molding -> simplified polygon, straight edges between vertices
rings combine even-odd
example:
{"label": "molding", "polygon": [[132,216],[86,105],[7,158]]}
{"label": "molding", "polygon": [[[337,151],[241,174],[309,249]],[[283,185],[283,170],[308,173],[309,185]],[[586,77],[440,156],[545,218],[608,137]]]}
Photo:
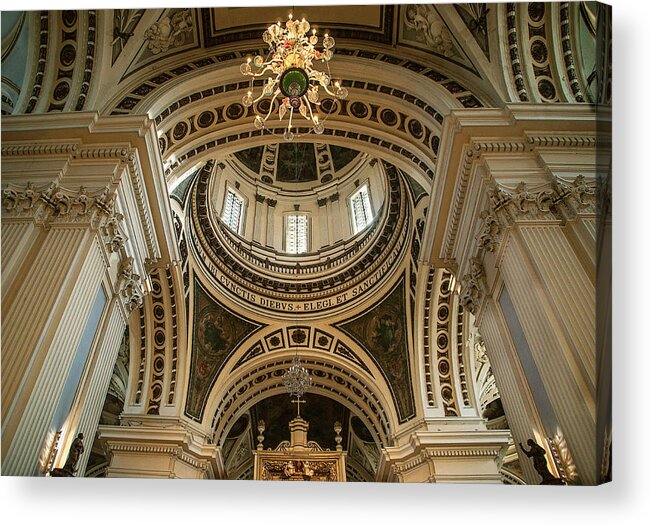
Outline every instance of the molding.
{"label": "molding", "polygon": [[37,187],[31,182],[27,182],[23,187],[9,183],[2,192],[3,217],[34,219],[35,223],[47,228],[53,223],[89,224],[94,230],[103,226],[109,221],[120,221],[124,217],[120,214],[113,211],[117,192],[109,186],[90,195],[84,186],[80,186],[77,191],[61,187],[55,181],[46,186]]}
{"label": "molding", "polygon": [[[98,438],[104,445],[111,456],[117,453],[171,456],[198,471],[202,477],[224,479],[226,474],[221,455],[221,448],[214,445],[206,444],[192,432],[181,426],[172,424],[171,428],[167,426],[163,427],[155,424],[151,426],[113,426],[99,425],[98,430]],[[147,424],[151,418],[142,418],[141,423]],[[119,468],[121,474],[126,474],[123,468]],[[134,475],[147,474],[134,471]]]}
{"label": "molding", "polygon": [[[510,431],[488,431],[476,427],[465,431],[442,431],[430,432],[416,431],[410,437],[408,442],[399,447],[388,447],[383,450],[378,468],[376,481],[389,481],[391,477],[397,477],[399,481],[419,481],[415,479],[404,479],[404,475],[424,464],[429,464],[429,474],[422,474],[420,481],[441,482],[452,478],[460,482],[472,482],[480,478],[485,481],[500,482],[497,461],[502,451],[509,443]],[[437,461],[459,461],[458,474],[437,474]],[[494,474],[487,473],[484,466],[481,474],[473,473],[478,461],[494,461]]]}

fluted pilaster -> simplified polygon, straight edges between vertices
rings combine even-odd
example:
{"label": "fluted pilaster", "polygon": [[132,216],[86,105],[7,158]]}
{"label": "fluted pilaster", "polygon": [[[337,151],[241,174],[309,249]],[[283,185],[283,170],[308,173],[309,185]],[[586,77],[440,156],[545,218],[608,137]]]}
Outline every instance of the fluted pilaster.
{"label": "fluted pilaster", "polygon": [[[101,414],[119,349],[120,342],[125,329],[125,322],[118,303],[120,297],[115,297],[108,307],[108,312],[102,327],[98,332],[98,344],[93,354],[92,362],[87,367],[88,373],[83,381],[83,386],[78,393],[76,405],[73,409],[70,419],[65,442],[59,449],[67,451],[71,442],[78,433],[83,433],[87,445],[78,464],[78,473],[83,473],[91,451],[91,445]],[[56,466],[62,466],[65,462],[66,457],[62,456],[57,458]]]}
{"label": "fluted pilaster", "polygon": [[[59,400],[87,319],[101,281],[103,266],[103,258],[96,243],[89,251],[70,249],[82,263],[81,270],[68,272],[66,276],[70,286],[61,290],[68,293],[56,301],[62,313],[50,344],[44,348],[43,364],[32,388],[28,390],[29,396],[24,407],[17,413],[17,405],[13,406],[7,420],[12,423],[14,418],[21,417],[14,434],[6,436],[8,451],[3,462],[3,472],[12,475],[36,475],[39,471],[39,460],[46,445],[47,434]],[[61,271],[62,266],[55,266],[55,270]],[[60,246],[59,253],[67,253]]]}
{"label": "fluted pilaster", "polygon": [[[594,391],[585,375],[585,369],[579,365],[563,329],[564,321],[560,319],[544,290],[546,286],[552,286],[550,277],[541,282],[539,272],[543,271],[540,266],[524,255],[515,242],[510,242],[505,252],[500,269],[533,357],[561,430],[566,437],[584,483],[597,483],[594,476],[595,434],[595,404]],[[560,286],[565,282],[566,289],[554,296],[554,301],[561,301],[559,296],[569,292],[576,275],[563,274]],[[582,348],[585,354],[596,352],[594,346]],[[585,300],[594,306],[594,296]],[[522,263],[529,260],[529,264]]]}

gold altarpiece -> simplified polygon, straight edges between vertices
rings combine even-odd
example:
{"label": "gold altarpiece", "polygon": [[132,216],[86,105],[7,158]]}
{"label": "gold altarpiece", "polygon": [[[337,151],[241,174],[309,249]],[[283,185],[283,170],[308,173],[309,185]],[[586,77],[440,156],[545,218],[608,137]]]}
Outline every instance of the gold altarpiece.
{"label": "gold altarpiece", "polygon": [[336,451],[325,450],[317,443],[306,439],[310,423],[298,416],[289,423],[290,435],[290,441],[283,441],[273,450],[264,450],[261,442],[254,452],[254,480],[313,481],[346,481],[346,470],[345,466],[346,454],[338,443]]}

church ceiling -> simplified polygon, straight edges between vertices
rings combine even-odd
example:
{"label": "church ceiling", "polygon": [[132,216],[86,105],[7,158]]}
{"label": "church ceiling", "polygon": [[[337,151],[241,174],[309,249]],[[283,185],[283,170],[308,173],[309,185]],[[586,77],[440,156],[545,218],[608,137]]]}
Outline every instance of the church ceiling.
{"label": "church ceiling", "polygon": [[192,352],[189,385],[186,407],[186,414],[195,419],[201,419],[205,405],[206,400],[211,388],[229,356],[235,351],[241,342],[262,326],[248,321],[233,313],[218,302],[195,280],[194,291],[194,315],[192,335]]}
{"label": "church ceiling", "polygon": [[352,320],[335,325],[340,329],[355,339],[376,361],[388,380],[398,411],[400,420],[404,421],[414,416],[414,403],[409,359],[408,334],[409,328],[406,311],[404,278],[403,276],[388,295],[381,301],[362,315]]}
{"label": "church ceiling", "polygon": [[[310,21],[311,25],[322,33],[327,32],[336,38],[352,38],[390,44],[393,40],[394,17],[398,6],[392,5],[359,5],[352,9],[346,6],[299,6],[293,8],[295,18],[299,19],[304,17]],[[254,7],[230,7],[201,9],[201,18],[203,29],[204,45],[208,47],[245,40],[259,39],[262,32],[270,23],[286,19],[289,8],[285,6],[271,6],[262,8]]]}
{"label": "church ceiling", "polygon": [[113,12],[113,31],[112,54],[112,63],[113,65],[132,36],[145,11],[144,9],[115,9]]}
{"label": "church ceiling", "polygon": [[476,41],[484,53],[486,58],[490,60],[490,55],[487,18],[491,8],[488,7],[489,4],[481,3],[469,3],[465,4],[454,4],[454,8],[461,17]]}
{"label": "church ceiling", "polygon": [[[123,74],[123,78],[129,77],[133,73],[165,57],[165,58],[200,47],[198,28],[196,20],[196,10],[188,8],[173,8],[163,10],[157,19],[145,30],[140,47]],[[135,26],[143,14],[135,11],[126,24]],[[117,26],[113,26],[115,34]]]}
{"label": "church ceiling", "polygon": [[[440,12],[451,7],[415,4],[411,5],[361,5],[352,9],[348,6],[302,6],[293,8],[295,17],[304,17],[321,33],[327,32],[340,42],[359,41],[417,50],[427,60],[440,60],[465,69],[480,77],[475,65],[463,46],[463,42]],[[290,7],[228,7],[195,9],[189,8],[173,8],[162,10],[155,20],[149,20],[141,39],[141,43],[123,74],[123,79],[157,61],[170,58],[194,49],[217,50],[238,49],[244,41],[256,46],[246,52],[256,53],[262,44],[260,35],[269,24],[279,20],[285,20]],[[143,10],[117,10],[118,14],[114,16],[114,29],[113,62],[122,51],[143,15]],[[484,4],[473,4],[465,9],[458,14],[474,28],[485,12]],[[488,40],[481,40],[481,31],[474,31],[487,52]]]}
{"label": "church ceiling", "polygon": [[[197,262],[216,288],[236,302],[259,313],[285,318],[301,315],[305,318],[315,318],[361,301],[388,280],[394,268],[402,263],[410,237],[411,208],[405,194],[405,185],[395,166],[384,162],[384,170],[387,179],[388,195],[381,217],[362,233],[358,241],[324,262],[317,259],[301,262],[298,271],[295,264],[269,258],[255,253],[246,240],[235,238],[229,229],[211,220],[212,206],[208,189],[214,162],[208,162],[202,169],[192,191],[192,216],[190,222],[190,234],[195,250]],[[286,279],[289,274],[297,275],[295,279]]]}
{"label": "church ceiling", "polygon": [[279,183],[294,183],[319,182],[323,184],[330,182],[343,169],[359,156],[360,152],[349,148],[320,143],[279,142],[272,144],[250,148],[235,152],[234,157],[245,167],[250,170],[255,178],[272,185]]}
{"label": "church ceiling", "polygon": [[[596,61],[609,58],[595,55],[594,20],[599,9],[589,2],[561,3],[527,3],[354,6],[305,7],[305,13],[315,25],[328,30],[337,38],[333,67],[352,96],[359,89],[365,99],[372,93],[393,94],[424,109],[429,104],[439,123],[452,108],[499,107],[508,101],[553,102],[585,102],[610,99],[609,87],[598,93],[594,91]],[[22,85],[17,76],[10,76],[15,93],[6,97],[5,113],[96,110],[103,114],[149,113],[159,125],[177,110],[201,100],[214,107],[210,98],[232,93],[235,102],[249,86],[236,69],[251,54],[266,53],[261,30],[278,17],[285,17],[288,8],[256,8],[188,8],[45,11],[28,13],[29,25],[35,37],[25,46],[16,45],[13,54],[3,48],[3,73],[14,65],[35,64],[33,75],[24,75],[25,93],[17,98]],[[219,121],[219,112],[208,111],[199,122],[204,128]],[[350,129],[345,130],[346,139],[359,140],[360,131],[349,138]],[[170,141],[163,142],[163,156],[177,155],[165,150]],[[416,156],[423,154],[412,147],[405,150]],[[235,106],[226,120],[238,114]],[[345,116],[347,107],[336,108]],[[371,108],[368,115],[380,115]]]}
{"label": "church ceiling", "polygon": [[196,178],[201,168],[198,168],[188,175],[171,191],[170,196],[176,200],[183,207],[185,206],[185,202],[192,184]]}

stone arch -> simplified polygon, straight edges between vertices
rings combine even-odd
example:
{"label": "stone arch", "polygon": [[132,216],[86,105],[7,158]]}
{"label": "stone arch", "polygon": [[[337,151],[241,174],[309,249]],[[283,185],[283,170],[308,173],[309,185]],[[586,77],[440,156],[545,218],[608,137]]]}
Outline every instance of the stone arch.
{"label": "stone arch", "polygon": [[[440,133],[444,114],[459,105],[444,99],[437,101],[428,93],[421,99],[402,90],[391,88],[383,89],[381,85],[374,84],[377,90],[365,91],[350,88],[348,100],[340,101],[329,98],[323,99],[330,112],[324,135],[306,134],[295,140],[305,142],[324,142],[365,151],[394,163],[404,170],[412,173],[422,186],[429,188],[432,182],[440,141]],[[272,119],[266,131],[256,130],[253,124],[253,109],[246,110],[240,103],[247,87],[238,83],[226,84],[222,81],[217,87],[223,91],[203,97],[205,91],[194,91],[183,96],[178,95],[172,105],[148,110],[159,126],[159,145],[166,169],[166,177],[171,184],[192,165],[208,158],[221,157],[240,150],[281,141],[283,128]],[[212,93],[218,88],[211,88],[208,92]]]}
{"label": "stone arch", "polygon": [[[446,98],[456,107],[472,107],[493,106],[499,104],[499,96],[494,91],[494,87],[475,74],[455,67],[450,68],[448,61],[414,59],[414,55],[403,50],[387,47],[380,51],[375,46],[371,52],[367,43],[359,42],[356,49],[335,49],[335,57],[329,65],[334,79],[338,77],[352,83],[363,81],[400,88],[408,92],[414,87],[434,98]],[[161,60],[129,77],[128,81],[118,83],[100,110],[105,114],[123,114],[133,112],[156,114],[165,108],[155,107],[163,87],[168,91],[167,104],[173,103],[173,97],[181,85],[187,83],[202,90],[211,88],[215,85],[214,78],[226,84],[243,84],[239,89],[245,89],[249,82],[239,72],[240,64],[252,53],[266,54],[262,40],[253,43],[253,48],[259,43],[260,49],[235,50],[221,44],[216,53],[214,48]],[[239,88],[230,86],[228,91]]]}
{"label": "stone arch", "polygon": [[[300,348],[301,362],[309,371],[313,381],[312,393],[332,398],[348,408],[361,419],[373,434],[377,443],[388,447],[392,442],[392,436],[398,426],[398,420],[389,389],[381,372],[361,348],[349,348],[355,357],[346,357],[335,350],[330,352],[319,348]],[[237,366],[238,362],[261,341],[257,336],[241,346],[237,353],[230,358],[226,374],[222,373],[213,386],[207,401],[202,425],[209,433],[216,444],[220,444],[227,435],[230,428],[244,412],[260,400],[286,391],[282,383],[282,376],[289,367],[297,349],[287,346],[262,353]],[[315,329],[325,333],[336,342],[336,338],[321,328]]]}
{"label": "stone arch", "polygon": [[[324,135],[308,135],[299,140],[349,146],[354,142],[355,148],[391,160],[404,170],[413,172],[421,185],[429,187],[433,178],[443,117],[452,109],[465,107],[453,91],[446,89],[443,75],[437,82],[423,74],[393,64],[383,64],[381,68],[369,71],[364,65],[368,60],[357,57],[342,56],[339,67],[347,80],[349,98],[343,101],[335,100]],[[147,112],[159,127],[159,144],[166,167],[166,177],[171,185],[187,168],[189,163],[195,163],[215,154],[224,155],[242,149],[242,140],[250,147],[282,140],[282,128],[269,128],[276,133],[262,133],[253,127],[253,110],[245,110],[240,103],[249,85],[239,72],[239,60],[233,65],[214,64],[198,71],[186,72],[177,76],[158,71],[149,73],[156,80],[168,79],[161,85],[168,88],[163,92],[155,82],[145,82],[136,89],[142,96],[125,97],[134,102],[117,113]],[[483,105],[477,99],[473,107]],[[106,107],[103,111],[116,111]]]}

